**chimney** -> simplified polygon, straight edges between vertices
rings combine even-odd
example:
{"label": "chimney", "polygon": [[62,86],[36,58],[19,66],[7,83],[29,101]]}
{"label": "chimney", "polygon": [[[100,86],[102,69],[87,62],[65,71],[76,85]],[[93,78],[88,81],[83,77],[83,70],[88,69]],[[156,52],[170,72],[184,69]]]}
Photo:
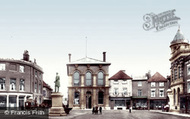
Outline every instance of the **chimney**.
{"label": "chimney", "polygon": [[25,50],[23,56],[23,60],[28,61],[29,61],[29,55],[27,50]]}
{"label": "chimney", "polygon": [[103,62],[106,62],[106,52],[103,52]]}
{"label": "chimney", "polygon": [[69,55],[69,62],[71,62],[71,54],[67,54]]}

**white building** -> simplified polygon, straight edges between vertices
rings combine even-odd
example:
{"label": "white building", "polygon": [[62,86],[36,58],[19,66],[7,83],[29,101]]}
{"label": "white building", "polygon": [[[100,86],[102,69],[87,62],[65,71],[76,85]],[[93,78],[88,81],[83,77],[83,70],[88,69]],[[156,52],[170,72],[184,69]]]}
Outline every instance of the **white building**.
{"label": "white building", "polygon": [[110,87],[109,91],[110,99],[110,105],[111,109],[121,109],[126,110],[124,109],[129,109],[130,105],[131,107],[132,90],[132,78],[130,77],[126,74],[125,75],[125,71],[121,70],[119,72],[114,75],[110,78],[109,77],[110,83]]}

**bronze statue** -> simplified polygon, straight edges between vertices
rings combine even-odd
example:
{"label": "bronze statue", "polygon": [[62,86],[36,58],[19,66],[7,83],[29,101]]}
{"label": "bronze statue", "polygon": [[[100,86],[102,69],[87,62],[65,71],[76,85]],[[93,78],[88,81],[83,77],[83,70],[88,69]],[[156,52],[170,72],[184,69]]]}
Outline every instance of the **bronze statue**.
{"label": "bronze statue", "polygon": [[59,92],[60,82],[60,78],[58,74],[59,73],[56,73],[56,77],[54,82],[55,84],[55,92]]}

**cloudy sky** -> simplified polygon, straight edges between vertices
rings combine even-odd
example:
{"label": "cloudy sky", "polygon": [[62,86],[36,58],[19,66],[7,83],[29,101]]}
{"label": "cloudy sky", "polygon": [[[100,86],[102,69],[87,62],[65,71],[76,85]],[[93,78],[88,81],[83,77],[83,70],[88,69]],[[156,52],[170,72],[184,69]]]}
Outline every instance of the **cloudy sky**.
{"label": "cloudy sky", "polygon": [[24,50],[28,50],[32,61],[36,59],[38,64],[44,69],[44,80],[53,87],[56,73],[59,72],[61,79],[61,90],[66,96],[67,84],[67,76],[66,65],[68,62],[68,53],[72,53],[72,61],[85,57],[86,47],[86,36],[87,38],[87,56],[96,59],[102,60],[102,52],[107,51],[107,61],[111,62],[110,71],[110,77],[120,70],[126,70],[127,74],[133,77],[141,76],[150,70],[152,75],[156,72],[160,72],[164,76],[170,75],[170,64],[169,60],[170,56],[170,43],[173,39],[178,29],[178,25],[170,27],[158,32],[155,28],[146,32],[143,28],[144,21],[143,16],[150,13],[158,14],[166,11],[175,9],[174,15],[182,19],[178,21],[181,30],[188,40],[190,37],[190,16],[189,12],[190,10],[189,3],[187,2],[176,0],[161,0],[157,1],[149,0],[80,0],[5,0],[0,0],[0,50],[1,58],[8,58],[21,59],[23,54]]}

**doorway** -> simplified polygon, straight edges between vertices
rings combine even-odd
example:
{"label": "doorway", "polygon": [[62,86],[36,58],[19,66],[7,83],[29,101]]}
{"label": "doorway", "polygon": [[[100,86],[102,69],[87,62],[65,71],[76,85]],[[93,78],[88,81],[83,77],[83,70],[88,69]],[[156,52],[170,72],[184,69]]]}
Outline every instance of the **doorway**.
{"label": "doorway", "polygon": [[92,96],[90,91],[87,91],[86,94],[86,109],[91,109],[92,105]]}

